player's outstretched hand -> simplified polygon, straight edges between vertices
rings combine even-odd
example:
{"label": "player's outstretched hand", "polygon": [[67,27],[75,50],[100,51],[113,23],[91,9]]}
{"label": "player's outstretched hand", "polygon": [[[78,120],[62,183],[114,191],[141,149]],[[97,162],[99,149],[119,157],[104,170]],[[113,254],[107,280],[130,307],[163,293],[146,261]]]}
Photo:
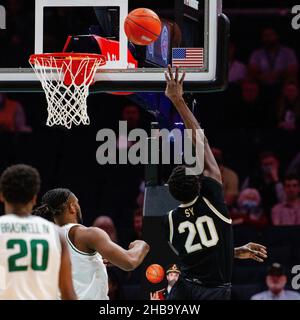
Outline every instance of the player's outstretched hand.
{"label": "player's outstretched hand", "polygon": [[175,75],[174,75],[171,67],[169,64],[168,69],[168,71],[165,71],[165,76],[167,84],[165,95],[171,100],[175,99],[180,98],[183,96],[183,84],[185,77],[185,73],[184,71],[181,77],[179,77],[179,69],[180,68],[176,67]]}
{"label": "player's outstretched hand", "polygon": [[235,258],[242,259],[252,259],[259,262],[264,262],[264,261],[267,257],[267,248],[264,246],[259,244],[253,243],[249,243],[239,248],[235,248],[235,252],[234,254]]}

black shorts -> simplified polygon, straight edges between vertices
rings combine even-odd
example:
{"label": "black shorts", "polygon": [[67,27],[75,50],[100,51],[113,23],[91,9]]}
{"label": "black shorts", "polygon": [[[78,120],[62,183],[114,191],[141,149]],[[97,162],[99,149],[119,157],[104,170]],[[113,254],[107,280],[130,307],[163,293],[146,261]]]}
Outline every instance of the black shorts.
{"label": "black shorts", "polygon": [[171,290],[169,296],[168,294],[167,300],[231,300],[231,285],[229,284],[220,286],[212,287],[207,287],[201,284],[190,281],[180,277],[176,283]]}

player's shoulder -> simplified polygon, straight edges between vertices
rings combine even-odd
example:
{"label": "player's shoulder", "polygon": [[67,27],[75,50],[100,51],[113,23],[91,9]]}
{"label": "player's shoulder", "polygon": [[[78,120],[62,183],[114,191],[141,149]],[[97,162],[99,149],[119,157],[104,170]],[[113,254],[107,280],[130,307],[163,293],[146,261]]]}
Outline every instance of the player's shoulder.
{"label": "player's shoulder", "polygon": [[66,224],[61,227],[64,230],[68,233],[73,233],[73,232],[77,234],[85,234],[95,232],[93,231],[97,229],[100,230],[99,228],[95,227],[88,227],[83,225],[79,223],[68,223],[70,224]]}
{"label": "player's shoulder", "polygon": [[164,219],[165,224],[169,226],[177,225],[185,220],[186,220],[187,216],[191,209],[192,207],[193,209],[191,210],[195,211],[195,213],[199,211],[199,205],[201,208],[201,204],[202,200],[199,196],[192,201],[192,202],[184,204],[180,204],[178,207],[173,209],[168,212]]}
{"label": "player's shoulder", "polygon": [[4,221],[8,220],[8,219],[7,215],[3,215],[1,216],[0,217],[0,223]]}
{"label": "player's shoulder", "polygon": [[[93,254],[96,252],[95,248],[99,246],[100,243],[103,244],[107,243],[110,239],[109,235],[103,230],[97,227],[87,227],[82,225],[78,225],[71,229],[71,234],[69,230],[68,237],[69,238],[70,237],[74,239],[76,238],[76,242],[86,246],[86,249],[89,250],[93,247],[94,252],[90,252]],[[72,235],[72,231],[73,229],[73,233]]]}
{"label": "player's shoulder", "polygon": [[178,206],[177,208],[175,208],[167,212],[163,218],[163,223],[165,226],[169,226],[171,222],[172,224],[175,216],[176,217],[178,213],[177,214],[178,210]]}
{"label": "player's shoulder", "polygon": [[82,225],[79,227],[81,231],[92,235],[98,235],[103,236],[107,235],[107,232],[106,232],[100,228],[96,227],[87,227]]}
{"label": "player's shoulder", "polygon": [[75,224],[69,228],[69,232],[71,230],[76,233],[78,237],[88,239],[97,238],[97,239],[101,238],[105,238],[107,235],[107,233],[103,230],[97,227],[87,227],[83,225],[79,224]]}
{"label": "player's shoulder", "polygon": [[14,214],[5,214],[0,217],[0,222],[5,222],[14,221],[20,219],[20,217],[18,215]]}
{"label": "player's shoulder", "polygon": [[224,189],[223,184],[212,177],[203,175],[200,181],[201,181],[200,196],[203,197],[213,198],[217,198],[217,200],[221,200],[218,198],[223,198],[224,194]]}
{"label": "player's shoulder", "polygon": [[178,216],[180,216],[180,214],[182,210],[182,208],[180,204],[178,207],[171,209],[173,210],[168,211],[166,217],[165,216],[165,221],[169,221],[171,218],[172,220]]}
{"label": "player's shoulder", "polygon": [[214,178],[207,175],[202,175],[200,180],[202,185],[205,184],[210,184],[222,187],[222,183],[221,183]]}
{"label": "player's shoulder", "polygon": [[87,227],[81,224],[77,224],[71,223],[70,224],[66,224],[61,227],[65,234],[69,236],[71,234],[76,234],[76,236],[80,236],[79,237],[87,235],[90,228]]}

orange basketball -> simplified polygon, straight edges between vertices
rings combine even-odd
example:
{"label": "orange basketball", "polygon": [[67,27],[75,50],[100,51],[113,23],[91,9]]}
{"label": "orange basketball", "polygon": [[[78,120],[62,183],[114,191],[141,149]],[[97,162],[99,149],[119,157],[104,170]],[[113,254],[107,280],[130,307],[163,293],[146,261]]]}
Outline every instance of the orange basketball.
{"label": "orange basketball", "polygon": [[150,282],[154,284],[160,283],[164,278],[165,272],[162,266],[158,264],[153,264],[149,266],[146,271],[146,277],[148,280]]}
{"label": "orange basketball", "polygon": [[155,41],[159,36],[161,32],[161,22],[157,14],[153,11],[149,9],[145,8],[138,8],[129,13],[126,19],[124,24],[125,32],[127,36],[130,41],[137,45],[148,45]]}

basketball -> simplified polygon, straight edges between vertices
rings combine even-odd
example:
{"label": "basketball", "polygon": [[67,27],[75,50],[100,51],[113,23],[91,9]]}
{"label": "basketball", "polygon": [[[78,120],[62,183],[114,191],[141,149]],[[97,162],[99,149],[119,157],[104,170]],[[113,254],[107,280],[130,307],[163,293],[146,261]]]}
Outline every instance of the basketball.
{"label": "basketball", "polygon": [[160,283],[164,278],[165,272],[162,266],[158,264],[153,264],[149,266],[146,271],[146,277],[148,281],[154,284]]}
{"label": "basketball", "polygon": [[138,8],[129,13],[126,19],[124,24],[125,32],[127,36],[130,41],[137,45],[142,45],[146,46],[157,40],[161,32],[161,23],[160,19],[157,14],[153,11],[149,9],[143,8]]}

